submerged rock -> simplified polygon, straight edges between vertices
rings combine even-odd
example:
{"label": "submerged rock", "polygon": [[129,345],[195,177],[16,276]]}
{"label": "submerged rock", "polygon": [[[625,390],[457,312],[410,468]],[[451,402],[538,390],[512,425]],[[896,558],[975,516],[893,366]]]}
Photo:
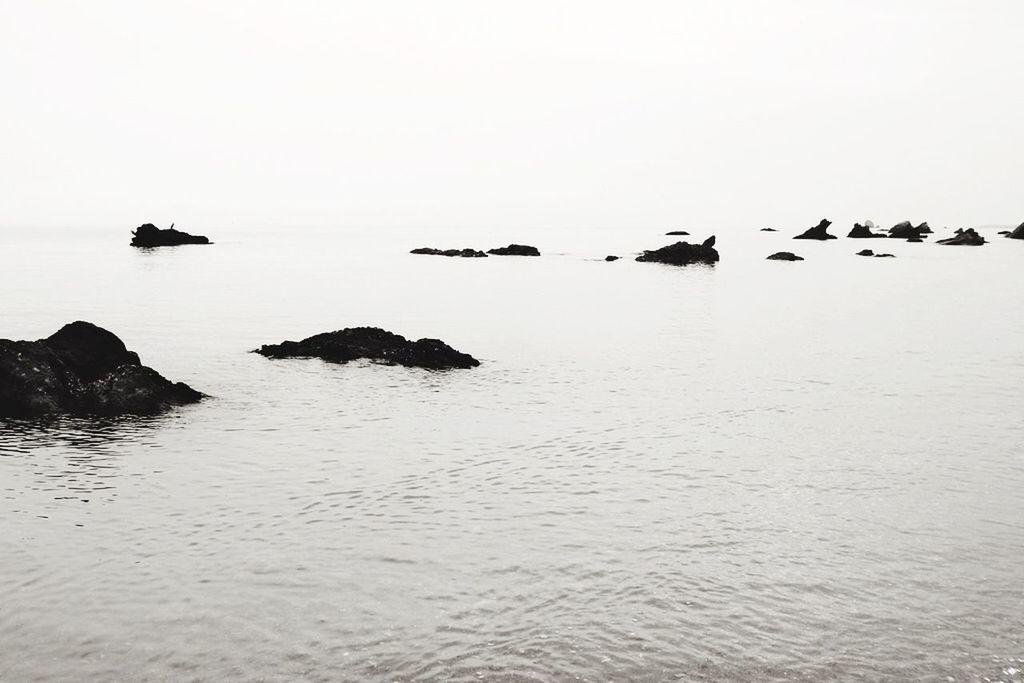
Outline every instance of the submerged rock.
{"label": "submerged rock", "polygon": [[200,401],[205,395],[182,383],[172,383],[154,370],[142,365],[137,354],[128,350],[116,335],[91,323],[79,321],[64,326],[48,338],[35,341],[0,340],[0,416],[17,417],[53,414],[144,415],[156,414],[172,407]]}
{"label": "submerged rock", "polygon": [[489,249],[487,253],[495,255],[534,256],[540,256],[539,250],[535,247],[527,245],[510,244],[506,247],[495,248]]}
{"label": "submerged rock", "polygon": [[666,236],[688,236],[691,234],[686,231],[680,230],[675,231],[671,231],[666,233],[665,232]]}
{"label": "submerged rock", "polygon": [[854,227],[847,236],[849,238],[884,238],[887,236],[882,233],[875,233],[871,231],[872,225],[862,225],[858,223],[855,223]]}
{"label": "submerged rock", "polygon": [[635,260],[641,262],[654,262],[675,265],[686,265],[694,263],[712,264],[719,261],[719,253],[714,248],[716,237],[712,236],[699,245],[680,241],[656,250],[644,251]]}
{"label": "submerged rock", "polygon": [[131,246],[144,247],[175,246],[189,244],[211,244],[206,236],[196,236],[174,229],[173,224],[167,229],[159,229],[155,225],[148,223],[140,226],[133,231]]}
{"label": "submerged rock", "polygon": [[767,260],[797,261],[801,261],[805,259],[791,252],[781,251],[773,254],[767,257]]}
{"label": "submerged rock", "polygon": [[965,229],[956,229],[954,237],[938,240],[937,244],[961,246],[979,246],[985,244],[985,239],[972,228]]}
{"label": "submerged rock", "polygon": [[804,233],[794,237],[794,239],[805,239],[822,240],[837,239],[837,237],[828,233],[827,230],[831,223],[832,222],[826,219],[822,219],[818,225],[805,231]]}
{"label": "submerged rock", "polygon": [[620,259],[620,257],[615,255],[607,255],[604,260],[607,262],[612,262]]}
{"label": "submerged rock", "polygon": [[461,249],[452,249],[442,250],[434,248],[424,248],[411,249],[410,254],[416,254],[437,255],[449,257],[478,258],[487,257],[487,253],[469,248]]}
{"label": "submerged rock", "polygon": [[1007,237],[1013,239],[1024,239],[1024,223],[1021,223],[1018,227],[1013,230],[1008,232]]}
{"label": "submerged rock", "polygon": [[777,232],[777,230],[773,228],[767,227],[760,229],[760,231],[769,232]]}
{"label": "submerged rock", "polygon": [[315,335],[300,341],[285,341],[279,344],[262,346],[254,352],[269,358],[315,357],[330,362],[343,363],[359,359],[367,359],[383,363],[439,370],[457,368],[470,368],[480,365],[479,361],[469,355],[456,350],[439,340],[427,338],[411,341],[402,336],[379,328],[369,327],[355,327]]}
{"label": "submerged rock", "polygon": [[894,254],[888,253],[878,253],[873,255],[876,258],[895,258]]}

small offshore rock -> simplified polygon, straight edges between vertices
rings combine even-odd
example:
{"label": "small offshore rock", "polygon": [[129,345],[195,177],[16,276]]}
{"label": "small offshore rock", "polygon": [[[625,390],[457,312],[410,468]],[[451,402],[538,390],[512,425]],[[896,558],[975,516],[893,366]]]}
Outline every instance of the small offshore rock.
{"label": "small offshore rock", "polygon": [[954,237],[936,241],[937,244],[960,246],[980,246],[985,244],[985,239],[972,228],[965,229],[956,229]]}
{"label": "small offshore rock", "polygon": [[131,246],[147,248],[166,246],[176,246],[190,244],[211,244],[207,237],[193,235],[174,229],[173,224],[167,229],[161,229],[150,223],[139,226],[133,232],[133,237],[131,241]]}
{"label": "small offshore rock", "polygon": [[48,338],[32,341],[0,340],[0,417],[23,417],[58,414],[87,415],[152,415],[173,407],[199,401],[205,396],[183,383],[172,383],[154,370],[142,365],[137,354],[128,350],[116,335],[88,322],[79,321],[66,325]]}
{"label": "small offshore rock", "polygon": [[873,256],[876,258],[895,258],[894,254],[888,253],[878,253]]}
{"label": "small offshore rock", "polygon": [[773,228],[769,227],[764,227],[766,228],[761,228],[760,231],[769,232],[777,232],[777,230]]}
{"label": "small offshore rock", "polygon": [[519,256],[540,256],[539,250],[535,247],[527,245],[511,244],[506,247],[494,248],[488,250],[487,254],[499,255],[504,256],[508,255]]}
{"label": "small offshore rock", "polygon": [[620,259],[620,257],[615,255],[608,255],[603,259],[607,262],[612,262]]}
{"label": "small offshore rock", "polygon": [[892,238],[905,239],[910,242],[923,242],[923,234],[928,234],[932,232],[926,221],[917,226],[913,226],[909,221],[904,221],[891,227],[888,232],[888,236]]}
{"label": "small offshore rock", "polygon": [[677,231],[672,231],[665,233],[667,237],[668,236],[688,236],[691,234],[686,231],[680,230],[675,230]]}
{"label": "small offshore rock", "polygon": [[857,255],[862,256],[866,256],[871,257],[875,255],[872,249],[865,249],[858,252],[857,251]]}
{"label": "small offshore rock", "polygon": [[865,224],[855,223],[853,228],[847,236],[849,238],[884,238],[887,236],[882,233],[874,233],[871,229],[873,226]]}
{"label": "small offshore rock", "polygon": [[767,260],[798,261],[804,260],[804,258],[791,252],[781,251],[773,254],[767,257]]}
{"label": "small offshore rock", "polygon": [[411,249],[410,254],[416,254],[437,255],[449,257],[476,258],[484,258],[488,255],[481,251],[469,248],[461,249],[450,249],[444,250],[433,248],[424,248]]}
{"label": "small offshore rock", "polygon": [[700,244],[692,244],[685,242],[679,242],[654,250],[644,251],[635,260],[639,262],[654,262],[682,266],[696,263],[713,264],[719,260],[719,253],[714,248],[716,236],[712,236]]}
{"label": "small offshore rock", "polygon": [[831,221],[822,218],[818,225],[805,231],[804,233],[794,237],[794,239],[803,239],[824,240],[837,239],[836,235],[832,235],[827,232],[828,227],[831,225]]}
{"label": "small offshore rock", "polygon": [[411,341],[400,335],[376,327],[356,327],[318,334],[300,341],[285,341],[279,344],[265,345],[253,352],[269,358],[315,357],[329,362],[344,363],[359,359],[367,359],[381,363],[438,370],[477,367],[480,362],[468,354],[459,352],[438,339],[423,338],[416,341]]}

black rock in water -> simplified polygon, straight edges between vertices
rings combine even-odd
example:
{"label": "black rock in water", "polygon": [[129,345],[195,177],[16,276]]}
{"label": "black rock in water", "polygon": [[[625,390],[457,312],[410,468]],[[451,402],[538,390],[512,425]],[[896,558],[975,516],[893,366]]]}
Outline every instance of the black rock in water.
{"label": "black rock in water", "polygon": [[1018,227],[1013,230],[1008,232],[1007,237],[1013,239],[1024,239],[1024,223],[1021,223]]}
{"label": "black rock in water", "polygon": [[767,260],[798,261],[801,261],[805,259],[791,252],[781,251],[782,252],[777,252],[767,257]]}
{"label": "black rock in water", "polygon": [[855,223],[854,227],[847,236],[849,238],[886,238],[885,234],[872,232],[870,226],[857,223]]}
{"label": "black rock in water", "polygon": [[536,247],[525,245],[511,244],[506,247],[488,249],[487,253],[495,255],[532,256],[541,256],[539,251]]}
{"label": "black rock in water", "polygon": [[487,253],[469,248],[461,249],[454,249],[442,250],[434,248],[418,248],[413,250],[409,253],[415,254],[438,255],[449,257],[478,258],[487,257]]}
{"label": "black rock in water", "polygon": [[857,255],[862,256],[866,256],[871,257],[875,255],[872,249],[865,249],[858,252],[857,251]]}
{"label": "black rock in water", "polygon": [[154,370],[142,365],[137,354],[128,350],[116,335],[90,323],[78,321],[64,326],[48,338],[35,341],[0,340],[0,417],[23,417],[55,414],[152,415],[173,407],[199,401],[204,395],[182,383],[172,383]]}
{"label": "black rock in water", "polygon": [[895,258],[894,254],[888,253],[878,253],[873,255],[876,258]]}
{"label": "black rock in water", "polygon": [[196,236],[174,229],[173,225],[167,229],[159,229],[155,225],[148,223],[140,226],[133,231],[131,246],[140,247],[147,247],[174,246],[189,244],[210,244],[209,238],[202,236]]}
{"label": "black rock in water", "polygon": [[980,246],[985,244],[985,239],[972,228],[965,229],[956,229],[954,237],[936,241],[937,244],[961,246]]}
{"label": "black rock in water", "polygon": [[923,242],[922,234],[931,233],[932,231],[926,222],[914,227],[909,221],[903,221],[890,228],[888,232],[890,238],[905,239],[910,242]]}
{"label": "black rock in water", "polygon": [[680,230],[672,231],[665,233],[668,236],[688,236],[691,234],[686,231]]}
{"label": "black rock in water", "polygon": [[711,236],[701,244],[697,245],[684,242],[680,242],[650,251],[643,251],[636,261],[643,262],[654,262],[675,265],[686,265],[694,263],[712,264],[719,261],[719,253],[714,249],[715,237]]}
{"label": "black rock in water", "polygon": [[438,370],[475,367],[480,363],[471,356],[456,350],[439,340],[426,338],[411,342],[402,336],[379,328],[367,327],[356,327],[315,335],[301,341],[285,341],[279,344],[261,346],[255,353],[271,358],[314,357],[330,362],[343,363],[359,359],[367,359],[384,363]]}
{"label": "black rock in water", "polygon": [[822,240],[837,239],[837,237],[828,233],[827,230],[831,223],[832,222],[826,219],[822,219],[818,225],[805,231],[805,232],[793,238],[796,239],[805,239]]}
{"label": "black rock in water", "polygon": [[767,227],[765,228],[760,229],[760,231],[771,232],[777,232],[777,230],[773,228]]}
{"label": "black rock in water", "polygon": [[607,255],[604,260],[607,262],[612,262],[620,259],[620,257],[615,255]]}

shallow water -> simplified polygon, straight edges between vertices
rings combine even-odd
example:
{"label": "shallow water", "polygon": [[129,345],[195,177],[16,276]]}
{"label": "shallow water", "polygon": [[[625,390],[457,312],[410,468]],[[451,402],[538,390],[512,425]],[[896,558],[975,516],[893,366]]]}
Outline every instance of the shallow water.
{"label": "shallow water", "polygon": [[[735,230],[717,235],[723,261],[712,269],[600,260],[673,242],[656,230],[319,230],[248,233],[231,227],[206,230],[216,245],[145,251],[128,248],[125,229],[0,233],[0,337],[37,339],[78,318],[108,327],[166,377],[187,382],[214,398],[158,418],[0,423],[0,680],[563,680],[792,680],[829,679],[1024,680],[1024,424],[1024,289],[1021,284],[1024,244],[995,237],[982,249],[876,240],[793,242],[790,234]],[[311,360],[272,361],[246,352],[260,345],[364,323],[412,336],[435,336],[484,361],[477,369],[442,373],[361,363],[338,366]],[[405,254],[418,246],[490,248],[514,241],[540,246],[543,258],[452,259]],[[808,257],[799,264],[764,260],[782,248]],[[853,256],[864,247],[895,252],[896,260]]]}

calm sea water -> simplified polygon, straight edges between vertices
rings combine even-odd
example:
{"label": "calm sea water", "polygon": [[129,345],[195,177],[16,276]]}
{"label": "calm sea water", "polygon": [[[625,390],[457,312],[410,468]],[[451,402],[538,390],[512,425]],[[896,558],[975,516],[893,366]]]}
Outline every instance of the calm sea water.
{"label": "calm sea water", "polygon": [[[0,338],[39,338],[78,318],[105,325],[163,374],[213,395],[209,401],[153,419],[0,423],[0,680],[812,680],[1024,681],[1024,286],[1024,243],[996,238],[982,249],[880,241],[793,242],[796,228],[771,235],[752,229],[718,233],[719,266],[681,268],[601,259],[670,243],[660,230],[301,230],[257,233],[210,227],[215,246],[142,251],[128,247],[128,230],[0,231]],[[366,323],[414,337],[436,336],[484,361],[478,369],[443,373],[359,363],[342,366],[311,360],[272,361],[246,352],[263,344]],[[452,259],[408,255],[413,246],[492,248],[513,241],[537,244],[543,258]],[[762,260],[780,248],[807,256],[802,264]],[[895,252],[896,260],[856,257],[864,246]]]}

